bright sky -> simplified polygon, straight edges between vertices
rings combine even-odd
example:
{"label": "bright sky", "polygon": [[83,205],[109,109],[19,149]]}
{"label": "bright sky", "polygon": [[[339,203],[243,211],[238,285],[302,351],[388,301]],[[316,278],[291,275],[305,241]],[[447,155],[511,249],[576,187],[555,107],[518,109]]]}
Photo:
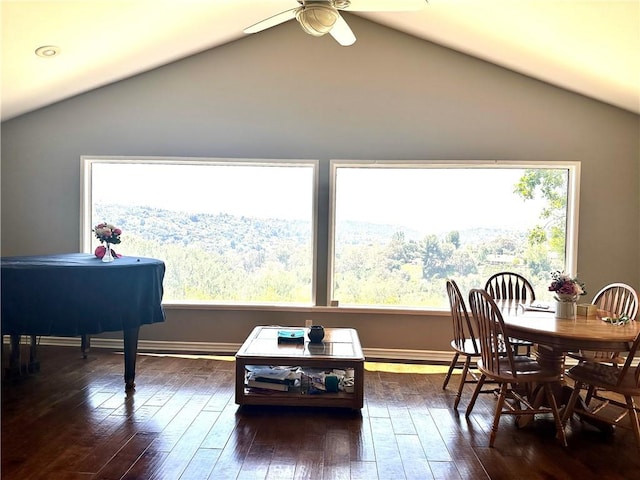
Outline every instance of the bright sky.
{"label": "bright sky", "polygon": [[460,229],[462,224],[466,227],[508,227],[524,228],[531,227],[545,201],[531,200],[525,202],[514,194],[514,186],[523,173],[524,169],[413,169],[409,170],[395,169],[346,169],[338,173],[338,220],[355,218],[376,223],[385,223],[409,226],[417,230],[430,232],[436,224],[438,230]]}
{"label": "bright sky", "polygon": [[[337,184],[337,220],[354,220],[403,226],[424,232],[432,232],[434,224],[440,230],[480,227],[501,227],[528,228],[534,224],[544,203],[540,200],[524,201],[513,193],[514,186],[525,169],[399,169],[339,168]],[[310,219],[312,204],[313,168],[231,166],[144,164],[97,164],[93,164],[93,202],[112,202],[196,213],[225,213],[267,218]]]}
{"label": "bright sky", "polygon": [[[148,206],[176,211],[185,211],[197,213],[225,213],[266,218],[309,219],[313,201],[309,193],[313,187],[313,170],[311,166],[298,168],[284,167],[259,168],[246,166],[228,166],[186,165],[93,164],[93,201],[98,203],[105,202],[114,202],[122,204]],[[108,180],[104,189],[99,183],[104,179]]]}

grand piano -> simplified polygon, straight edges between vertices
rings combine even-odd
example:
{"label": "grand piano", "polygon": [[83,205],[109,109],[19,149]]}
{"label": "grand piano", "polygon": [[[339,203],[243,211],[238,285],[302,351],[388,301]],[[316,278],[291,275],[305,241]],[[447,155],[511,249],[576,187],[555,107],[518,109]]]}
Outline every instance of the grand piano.
{"label": "grand piano", "polygon": [[139,326],[165,321],[165,315],[161,304],[165,264],[160,260],[149,258],[123,256],[110,263],[104,263],[93,255],[80,253],[38,256],[4,257],[0,259],[1,273],[0,284],[1,334],[11,336],[11,350],[9,370],[20,368],[19,338],[24,335],[31,337],[31,364],[37,364],[35,336],[81,336],[83,353],[87,349],[89,336],[105,332],[122,331],[124,343],[124,377],[126,389],[133,389],[135,385],[135,369]]}

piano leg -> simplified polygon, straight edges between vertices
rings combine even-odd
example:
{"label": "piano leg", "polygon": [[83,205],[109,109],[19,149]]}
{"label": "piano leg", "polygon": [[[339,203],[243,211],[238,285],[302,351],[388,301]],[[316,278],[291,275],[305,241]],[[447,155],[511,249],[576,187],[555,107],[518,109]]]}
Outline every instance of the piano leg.
{"label": "piano leg", "polygon": [[22,358],[20,345],[21,335],[10,335],[10,348],[9,365],[5,370],[6,378],[15,378],[25,374],[37,372],[40,370],[40,364],[37,355],[37,337],[33,335],[28,336],[30,340],[29,353],[29,362],[22,366]]}
{"label": "piano leg", "polygon": [[6,374],[7,378],[13,378],[17,377],[21,375],[21,366],[20,343],[21,335],[10,335],[10,348],[9,363],[6,369]]}
{"label": "piano leg", "polygon": [[88,353],[90,349],[90,336],[87,334],[81,336],[81,351],[83,359],[85,359],[88,357]]}
{"label": "piano leg", "polygon": [[135,389],[135,370],[137,350],[139,327],[124,330],[123,334],[124,346],[124,356],[125,368],[124,370],[125,390],[131,390]]}
{"label": "piano leg", "polygon": [[37,337],[33,334],[30,338],[30,351],[28,369],[29,373],[40,372],[40,363],[38,359],[37,350]]}

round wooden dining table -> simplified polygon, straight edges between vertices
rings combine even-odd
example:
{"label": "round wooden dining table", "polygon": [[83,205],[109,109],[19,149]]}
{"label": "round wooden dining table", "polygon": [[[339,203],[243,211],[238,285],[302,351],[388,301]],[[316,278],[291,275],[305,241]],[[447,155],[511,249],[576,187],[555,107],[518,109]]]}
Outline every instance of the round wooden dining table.
{"label": "round wooden dining table", "polygon": [[623,325],[617,325],[605,322],[601,317],[607,313],[600,311],[600,315],[586,316],[577,316],[573,319],[556,318],[552,305],[547,310],[514,303],[500,305],[507,333],[510,337],[531,341],[538,345],[536,352],[537,360],[542,366],[561,372],[564,367],[565,353],[572,351],[587,350],[592,351],[623,352],[628,351],[636,337],[640,332],[640,322],[631,321]]}
{"label": "round wooden dining table", "polygon": [[[584,350],[602,352],[628,352],[640,331],[640,321],[631,321],[623,325],[615,325],[601,320],[608,312],[599,311],[595,316],[577,316],[573,319],[557,318],[552,304],[536,303],[544,308],[508,301],[496,302],[502,313],[506,332],[510,337],[534,342],[537,346],[535,353],[538,363],[542,366],[557,372],[563,377],[566,353]],[[563,380],[554,387],[554,396],[559,406],[566,404],[573,390]],[[604,432],[610,432],[612,426],[584,416],[583,419]],[[536,407],[545,401],[541,389],[535,389],[534,398],[529,398]],[[524,426],[534,418],[518,417],[518,425]],[[578,396],[578,401],[583,409],[587,408],[582,398]]]}

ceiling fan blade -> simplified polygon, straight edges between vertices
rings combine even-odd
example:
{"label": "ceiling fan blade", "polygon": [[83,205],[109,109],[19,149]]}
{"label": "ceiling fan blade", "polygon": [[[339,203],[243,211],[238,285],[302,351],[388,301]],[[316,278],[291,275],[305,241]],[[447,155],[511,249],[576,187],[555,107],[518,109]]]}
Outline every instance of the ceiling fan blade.
{"label": "ceiling fan blade", "polygon": [[428,3],[428,0],[357,0],[350,0],[350,5],[340,10],[351,11],[373,12],[382,11],[390,12],[397,11],[415,11],[420,10],[426,7]]}
{"label": "ceiling fan blade", "polygon": [[353,44],[356,40],[355,36],[347,23],[341,15],[339,15],[334,25],[331,29],[329,33],[340,45],[345,46],[349,46]]}
{"label": "ceiling fan blade", "polygon": [[296,12],[300,7],[299,7],[284,11],[265,19],[250,26],[244,29],[244,33],[249,34],[256,33],[278,25],[287,21],[295,18]]}

